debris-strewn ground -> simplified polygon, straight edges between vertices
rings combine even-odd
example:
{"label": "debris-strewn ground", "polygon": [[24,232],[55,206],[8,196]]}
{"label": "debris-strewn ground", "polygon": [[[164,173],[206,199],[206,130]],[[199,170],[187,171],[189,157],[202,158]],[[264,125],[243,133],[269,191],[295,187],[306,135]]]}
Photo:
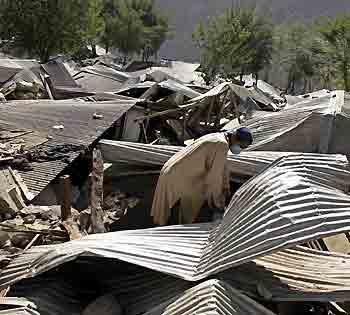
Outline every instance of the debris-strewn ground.
{"label": "debris-strewn ground", "polygon": [[[0,314],[183,314],[345,314],[349,312],[350,247],[349,240],[350,223],[349,112],[350,97],[347,92],[323,90],[300,96],[285,95],[266,82],[245,75],[242,82],[224,82],[220,80],[212,86],[205,86],[198,65],[175,61],[147,64],[137,61],[121,67],[111,54],[76,63],[58,57],[43,65],[34,60],[0,59],[0,250]],[[161,168],[169,158],[201,136],[241,126],[250,127],[254,137],[254,144],[238,156],[227,155],[227,166],[231,182],[231,201],[225,209],[213,209],[206,205],[202,208],[197,222],[191,225],[169,225],[161,228],[154,226],[150,214],[154,191]]]}

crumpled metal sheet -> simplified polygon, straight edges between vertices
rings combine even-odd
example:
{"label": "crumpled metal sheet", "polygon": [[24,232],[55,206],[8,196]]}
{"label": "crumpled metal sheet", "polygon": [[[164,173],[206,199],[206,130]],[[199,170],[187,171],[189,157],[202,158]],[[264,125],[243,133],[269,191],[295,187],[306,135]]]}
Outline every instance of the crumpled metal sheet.
{"label": "crumpled metal sheet", "polygon": [[[350,148],[345,140],[337,144],[332,143],[339,138],[344,138],[344,129],[346,134],[349,123],[349,117],[342,120],[341,113],[344,102],[344,91],[336,91],[319,98],[303,101],[292,106],[287,106],[284,110],[274,113],[267,113],[254,116],[241,125],[247,127],[252,131],[254,142],[247,150],[250,151],[260,150],[265,151],[286,151],[320,153],[333,153],[350,154]],[[229,129],[235,122],[231,122],[224,127]]]}
{"label": "crumpled metal sheet", "polygon": [[[36,133],[50,138],[45,144],[36,148],[44,150],[51,150],[55,147],[69,144],[89,146],[95,141],[97,141],[101,135],[109,129],[129,110],[136,104],[137,100],[123,100],[107,102],[79,102],[75,100],[62,101],[42,100],[35,100],[31,101],[13,101],[10,103],[0,104],[0,112],[1,120],[18,128],[32,130]],[[58,160],[32,164],[33,171],[18,171],[32,196],[31,200],[37,196],[53,179],[67,167],[67,163]],[[93,119],[95,112],[103,115],[103,119]],[[70,159],[73,160],[78,156],[80,152],[72,152]],[[54,129],[53,127],[59,125],[63,125],[64,129]]]}
{"label": "crumpled metal sheet", "polygon": [[182,107],[186,107],[195,104],[200,103],[208,99],[209,98],[216,96],[219,96],[229,90],[230,84],[226,82],[225,82],[218,85],[207,92],[192,99],[186,104],[184,105],[182,105]]}
{"label": "crumpled metal sheet", "polygon": [[[320,165],[339,165],[335,167],[347,169],[349,166],[346,157],[341,155],[304,154],[289,152],[246,151],[248,152],[243,152],[239,155],[234,155],[228,151],[227,160],[227,165],[228,169],[232,174],[232,180],[239,180],[239,176],[245,178],[254,176],[258,174],[278,159],[285,156],[302,156],[304,160],[308,160],[308,167],[318,169]],[[173,146],[154,145],[119,141],[107,140],[100,140],[99,145],[102,152],[105,162],[114,162],[123,163],[140,166],[157,166],[161,167],[176,153],[180,151],[183,147]],[[350,185],[349,179],[346,172],[339,178],[334,178],[336,181],[345,185]]]}
{"label": "crumpled metal sheet", "polygon": [[[257,88],[266,95],[270,97],[276,101],[280,101],[278,102],[283,103],[285,102],[283,98],[281,96],[281,91],[268,83],[264,81],[259,79],[257,83]],[[251,75],[244,75],[243,78],[244,83],[245,87],[251,87],[255,85],[256,81],[256,79]],[[235,78],[238,79],[240,78]]]}
{"label": "crumpled metal sheet", "polygon": [[65,279],[61,273],[61,278],[59,275],[53,276],[45,276],[25,280],[10,288],[9,296],[25,297],[25,299],[31,303],[30,305],[42,315],[58,315],[65,314],[80,315],[84,305],[84,301],[80,296],[82,297],[85,289],[83,285],[79,290],[68,281],[71,279]]}
{"label": "crumpled metal sheet", "polygon": [[[248,263],[228,269],[211,277],[228,282],[235,288],[247,295],[259,299],[270,300],[274,302],[291,301],[297,302],[314,301],[321,302],[336,301],[341,302],[348,301],[350,286],[350,256],[341,254],[313,250],[302,246],[298,246],[291,249],[287,249],[258,258]],[[197,284],[154,271],[135,266],[133,270],[119,274],[121,268],[117,264],[114,268],[104,260],[98,263],[91,261],[94,267],[93,271],[99,275],[100,286],[114,292],[119,299],[126,313],[130,315],[136,315],[163,303],[171,297],[179,294],[184,290],[191,288]],[[85,259],[90,261],[91,257]],[[82,264],[81,269],[85,268]]]}
{"label": "crumpled metal sheet", "polygon": [[209,224],[198,224],[186,226],[172,226],[145,230],[125,231],[96,235],[91,235],[80,240],[57,245],[36,247],[31,249],[14,259],[0,274],[0,286],[3,287],[27,277],[32,277],[81,256],[98,256],[117,259],[192,281],[199,280],[274,252],[316,239],[344,232],[350,230],[350,197],[340,189],[341,185],[338,178],[349,178],[349,171],[337,163],[319,163],[317,158],[310,159],[300,156],[283,157],[259,175],[250,180],[237,191],[227,209],[222,222]]}
{"label": "crumpled metal sheet", "polygon": [[[118,300],[122,308],[125,315],[139,315],[165,302],[182,293],[186,290],[196,285],[196,283],[187,281],[135,265],[129,264],[119,261],[93,257],[83,257],[68,266],[74,266],[73,275],[83,279],[89,279],[88,284],[91,289],[95,292],[112,293]],[[65,277],[70,277],[70,275],[65,275]]]}
{"label": "crumpled metal sheet", "polygon": [[256,315],[260,314],[269,315],[273,315],[274,313],[238,291],[225,282],[218,280],[209,280],[202,283],[197,286],[186,291],[181,295],[145,313],[148,315],[159,315],[163,314],[172,315],[188,313],[191,314],[215,314],[219,315],[232,314]]}
{"label": "crumpled metal sheet", "polygon": [[244,101],[245,101],[249,98],[250,98],[257,102],[261,105],[261,104],[268,109],[272,111],[277,111],[281,108],[276,104],[275,105],[273,98],[266,95],[258,88],[254,87],[247,88],[239,85],[231,84],[230,86],[232,90],[238,97]]}
{"label": "crumpled metal sheet", "polygon": [[348,300],[350,288],[350,256],[348,255],[310,249],[302,246],[297,247],[276,252],[256,259],[252,262],[233,268],[216,275],[217,278],[227,281],[239,289],[250,294],[256,295],[272,301],[296,301],[300,302],[311,301],[327,302],[332,301],[344,302]]}
{"label": "crumpled metal sheet", "polygon": [[25,298],[5,297],[1,298],[0,299],[0,304],[3,309],[0,312],[1,315],[41,315],[36,308],[35,304]]}
{"label": "crumpled metal sheet", "polygon": [[193,98],[197,97],[201,95],[202,94],[198,92],[185,85],[172,80],[168,80],[158,83],[159,86],[166,89],[170,90],[174,92],[178,92],[189,97],[189,98]]}

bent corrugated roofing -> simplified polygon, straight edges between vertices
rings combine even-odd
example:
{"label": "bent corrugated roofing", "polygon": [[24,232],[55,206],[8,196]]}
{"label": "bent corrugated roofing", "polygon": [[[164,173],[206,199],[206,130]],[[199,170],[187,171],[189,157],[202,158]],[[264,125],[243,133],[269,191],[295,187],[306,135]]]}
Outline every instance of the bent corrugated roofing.
{"label": "bent corrugated roofing", "polygon": [[[48,141],[44,144],[43,149],[66,144],[89,146],[98,139],[125,113],[137,102],[133,100],[122,100],[106,102],[79,102],[75,100],[61,101],[40,100],[38,101],[16,101],[3,104],[0,104],[0,124],[12,125],[14,129],[24,129],[31,130],[44,138],[48,138]],[[32,163],[33,171],[18,171],[34,198],[61,172],[68,165],[61,161],[49,161],[51,162],[36,163]],[[103,119],[94,119],[93,116],[97,112],[103,115]],[[64,129],[56,129],[52,127],[62,125]],[[73,153],[72,158],[76,158],[79,154]]]}
{"label": "bent corrugated roofing", "polygon": [[145,313],[147,315],[174,315],[187,313],[192,314],[205,315],[203,314],[224,315],[234,314],[241,315],[273,315],[274,313],[264,307],[235,289],[226,282],[218,280],[208,280],[186,291],[182,294],[172,299]]}
{"label": "bent corrugated roofing", "polygon": [[21,279],[34,276],[80,256],[100,256],[117,259],[192,281],[199,280],[281,250],[316,239],[344,232],[350,230],[350,196],[341,190],[349,187],[344,184],[344,178],[348,181],[350,174],[346,167],[336,162],[321,163],[317,158],[306,158],[302,155],[283,157],[259,175],[250,180],[236,192],[221,223],[199,224],[184,226],[172,226],[145,230],[127,231],[89,236],[80,240],[52,246],[43,246],[32,248],[13,260],[0,274],[0,286],[5,287]]}

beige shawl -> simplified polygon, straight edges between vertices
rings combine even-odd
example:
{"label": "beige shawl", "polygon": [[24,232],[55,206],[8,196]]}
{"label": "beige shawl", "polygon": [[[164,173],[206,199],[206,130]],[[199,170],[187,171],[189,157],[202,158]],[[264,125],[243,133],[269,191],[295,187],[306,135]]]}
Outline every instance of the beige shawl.
{"label": "beige shawl", "polygon": [[204,136],[199,139],[173,156],[163,167],[160,175],[154,197],[151,214],[153,218],[154,223],[160,225],[166,225],[169,219],[171,208],[180,200],[179,224],[186,224],[193,223],[197,217],[201,207],[207,201],[210,206],[215,206],[222,209],[225,205],[226,194],[229,192],[229,177],[225,170],[226,160],[227,153],[229,149],[228,143],[223,133],[217,133]]}

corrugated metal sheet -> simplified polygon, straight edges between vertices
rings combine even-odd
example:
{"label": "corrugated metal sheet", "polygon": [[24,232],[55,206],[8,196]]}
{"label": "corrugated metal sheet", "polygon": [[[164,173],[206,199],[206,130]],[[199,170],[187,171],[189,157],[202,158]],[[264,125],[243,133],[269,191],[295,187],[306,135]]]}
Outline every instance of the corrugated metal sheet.
{"label": "corrugated metal sheet", "polygon": [[87,72],[83,72],[78,75],[80,76],[75,76],[76,79],[79,85],[83,87],[86,91],[93,92],[101,93],[104,92],[116,92],[122,87],[123,83],[117,80],[112,79],[95,73]]}
{"label": "corrugated metal sheet", "polygon": [[0,302],[1,308],[4,310],[0,310],[0,314],[3,315],[41,315],[37,310],[35,304],[25,298],[16,298],[6,297],[4,298],[0,298]]}
{"label": "corrugated metal sheet", "polygon": [[[319,98],[304,101],[297,104],[288,106],[283,110],[279,112],[260,115],[246,121],[243,125],[251,129],[254,137],[254,143],[247,150],[287,151],[308,152],[313,153],[317,152],[322,153],[345,153],[337,151],[329,151],[330,141],[341,134],[335,134],[333,129],[335,117],[339,113],[344,102],[344,91],[337,91],[333,93]],[[224,127],[229,128],[230,124]]]}
{"label": "corrugated metal sheet", "polygon": [[10,79],[13,76],[22,70],[23,70],[23,66],[22,66],[15,61],[17,60],[7,59],[0,59],[0,83],[3,83]]}
{"label": "corrugated metal sheet", "polygon": [[[92,143],[117,121],[122,115],[135,105],[136,100],[123,100],[104,102],[80,102],[75,100],[59,101],[41,100],[39,101],[15,101],[4,104],[0,104],[0,120],[17,127],[33,130],[45,136],[51,136],[56,142],[88,145]],[[94,119],[93,115],[97,112],[103,115],[103,119]],[[64,129],[60,131],[52,128],[56,125],[63,125]]]}
{"label": "corrugated metal sheet", "polygon": [[[276,302],[283,301],[317,301],[321,302],[334,301],[343,302],[348,300],[350,288],[350,256],[341,254],[319,251],[299,246],[284,250],[258,258],[253,261],[227,270],[213,276],[213,278],[227,281],[235,288],[254,298],[269,300]],[[133,315],[139,314],[169,299],[172,295],[176,295],[196,284],[143,268],[135,269],[125,274],[125,267],[120,275],[119,265],[113,267],[104,260],[98,264],[94,261],[90,261],[94,267],[93,271],[99,275],[100,286],[114,292],[120,299],[121,304],[128,314]],[[79,265],[81,271],[85,266]],[[136,295],[138,299],[133,299]]]}
{"label": "corrugated metal sheet", "polygon": [[33,310],[27,307],[21,307],[17,308],[13,308],[6,310],[4,310],[0,311],[0,314],[3,315],[41,315],[40,313],[35,310]]}
{"label": "corrugated metal sheet", "polygon": [[[124,163],[132,165],[151,166],[162,166],[176,153],[180,151],[183,147],[173,146],[164,146],[108,140],[103,139],[98,143],[106,162],[113,162]],[[228,152],[227,161],[228,170],[232,173],[232,180],[240,180],[237,176],[248,177],[255,176],[276,160],[284,156],[300,155],[299,153],[285,152],[246,151],[248,152],[243,152],[239,155],[234,155]],[[315,159],[322,164],[332,163],[339,164],[339,167],[348,168],[348,162],[344,156],[338,155],[303,154],[304,159]]]}
{"label": "corrugated metal sheet", "polygon": [[249,314],[254,315],[262,314],[267,315],[273,315],[274,313],[264,307],[248,297],[236,290],[224,281],[214,280],[210,280],[200,284],[197,286],[186,291],[181,295],[145,313],[148,315],[158,315],[163,314],[172,315],[188,313],[189,314],[214,314],[221,315],[238,314],[245,315]]}
{"label": "corrugated metal sheet", "polygon": [[[198,285],[173,278],[165,279],[161,281],[149,283],[149,277],[136,279],[138,282],[133,281],[139,289],[135,290],[129,279],[127,290],[123,293],[119,286],[125,287],[123,276],[119,281],[119,285],[115,282],[114,288],[100,286],[97,283],[87,284],[88,288],[79,288],[76,286],[71,287],[66,285],[61,285],[66,281],[58,279],[58,273],[55,278],[50,279],[40,278],[36,280],[27,280],[14,286],[13,293],[22,296],[26,296],[26,299],[7,298],[2,307],[16,303],[16,305],[25,307],[29,310],[35,310],[42,315],[61,314],[81,314],[82,309],[86,306],[88,302],[96,298],[98,295],[112,292],[122,307],[123,313],[127,315],[148,314],[155,314],[165,309],[170,310],[174,307],[181,308],[185,304],[187,309],[194,313],[197,307],[197,313],[201,315],[204,310],[214,312],[222,307],[220,300],[217,295],[225,297],[229,303],[230,315],[233,309],[237,311],[242,310],[248,311],[252,310],[254,314],[262,308],[264,312],[269,312],[256,302],[236,290],[228,283],[222,280],[212,279],[199,284]],[[198,305],[203,305],[207,305],[206,309],[198,308]],[[116,281],[118,277],[110,275]],[[237,297],[242,303],[236,302]],[[143,289],[140,287],[143,282]],[[181,281],[182,285],[177,282]],[[167,282],[168,286],[164,286]]]}
{"label": "corrugated metal sheet", "polygon": [[42,90],[44,89],[44,86],[42,82],[38,76],[31,70],[27,69],[24,69],[22,70],[16,74],[2,86],[2,88],[6,88],[11,86],[13,84],[22,81],[31,82],[35,82],[39,85]]}
{"label": "corrugated metal sheet", "polygon": [[[41,148],[49,148],[57,145],[70,144],[89,146],[94,142],[120,118],[126,112],[137,102],[134,100],[122,100],[106,102],[79,102],[74,100],[66,101],[57,101],[42,100],[38,101],[15,101],[4,104],[0,104],[0,125],[4,122],[6,126],[11,125],[16,129],[28,129],[34,131],[45,138],[49,136],[50,138]],[[61,161],[50,161],[52,162],[33,163],[33,171],[18,171],[28,188],[35,198],[58,174],[64,170],[67,164]],[[104,118],[96,120],[92,117],[97,112],[102,114]],[[52,127],[58,125],[64,125],[64,130],[57,130]],[[71,158],[74,159],[79,155],[72,153]]]}
{"label": "corrugated metal sheet", "polygon": [[229,84],[225,82],[223,83],[222,83],[210,90],[206,93],[198,96],[198,97],[192,99],[186,104],[181,107],[185,107],[193,104],[202,102],[211,97],[220,95],[226,92],[229,88]]}
{"label": "corrugated metal sheet", "polygon": [[243,100],[245,101],[249,97],[256,101],[257,102],[261,105],[261,104],[270,109],[271,110],[278,110],[279,108],[275,103],[274,105],[273,99],[267,96],[261,91],[258,89],[254,87],[248,88],[240,86],[234,84],[230,84],[231,88],[234,92],[237,95]]}
{"label": "corrugated metal sheet", "polygon": [[[261,91],[266,95],[280,101],[280,102],[285,103],[284,99],[280,96],[281,92],[281,91],[268,83],[262,80],[258,80],[257,84],[257,88]],[[255,77],[254,79],[252,75],[247,75],[243,76],[243,78],[244,83],[245,81],[245,86],[248,87],[252,87],[256,82]],[[238,79],[240,78],[235,78]]]}
{"label": "corrugated metal sheet", "polygon": [[30,301],[31,305],[42,315],[54,315],[71,314],[77,315],[81,314],[84,304],[83,296],[84,288],[78,290],[68,282],[69,279],[65,280],[64,278],[54,277],[46,277],[26,280],[18,284],[10,289],[9,295],[14,296],[25,297],[27,301]]}
{"label": "corrugated metal sheet", "polygon": [[78,85],[69,72],[66,67],[64,63],[59,60],[52,60],[47,63],[41,65],[43,69],[47,72],[50,77],[52,83],[53,83],[54,87],[59,86],[70,87],[74,88],[78,87]]}
{"label": "corrugated metal sheet", "polygon": [[157,83],[150,81],[144,81],[146,82],[134,83],[136,84],[131,84],[127,82],[124,85],[124,86],[117,91],[115,92],[118,93],[122,93],[132,89],[149,89],[154,86],[158,84]]}
{"label": "corrugated metal sheet", "polygon": [[159,82],[169,79],[175,80],[187,84],[192,84],[194,83],[200,85],[204,85],[204,81],[201,75],[201,73],[194,70],[197,65],[193,66],[183,63],[179,62],[173,62],[172,67],[151,67],[143,70],[132,72],[128,72],[129,75],[135,78],[140,78],[148,76],[152,77],[154,81]]}
{"label": "corrugated metal sheet", "polygon": [[127,73],[115,70],[109,67],[101,65],[96,65],[92,66],[86,67],[79,72],[74,75],[74,78],[78,84],[84,88],[89,92],[115,92],[119,90],[123,85],[130,77]]}
{"label": "corrugated metal sheet", "polygon": [[347,189],[350,173],[344,166],[332,161],[325,162],[318,158],[308,158],[301,155],[282,158],[259,175],[249,181],[234,195],[221,223],[203,224],[184,226],[174,226],[144,230],[128,231],[89,236],[81,240],[47,247],[36,247],[15,258],[0,274],[0,286],[6,286],[23,278],[34,276],[80,256],[100,256],[117,259],[192,281],[196,281],[271,253],[316,239],[344,232],[350,230],[350,197],[340,189]]}
{"label": "corrugated metal sheet", "polygon": [[195,98],[201,95],[201,93],[197,92],[194,90],[184,85],[172,80],[166,80],[168,81],[164,81],[158,84],[161,87],[170,90],[174,92],[178,92],[189,97],[190,98]]}
{"label": "corrugated metal sheet", "polygon": [[[37,162],[31,163],[32,169],[28,171],[22,170],[18,170],[18,173],[21,177],[24,183],[25,183],[29,190],[33,199],[32,200],[40,194],[50,182],[54,180],[68,165],[64,162],[60,160],[55,161]],[[74,160],[78,157],[79,153],[70,153],[70,160]]]}
{"label": "corrugated metal sheet", "polygon": [[350,256],[336,253],[332,253],[324,251],[313,250],[306,247],[298,246],[295,248],[281,251],[255,259],[253,263],[244,264],[220,275],[219,278],[232,282],[236,287],[253,293],[256,292],[262,297],[270,299],[274,301],[337,301],[341,302],[348,301],[350,286]]}
{"label": "corrugated metal sheet", "polygon": [[141,272],[127,278],[122,275],[118,277],[120,279],[114,278],[112,275],[110,278],[113,282],[112,291],[118,298],[125,313],[129,315],[136,315],[141,314],[167,301],[189,289],[195,285],[194,283],[161,274],[159,273]]}

